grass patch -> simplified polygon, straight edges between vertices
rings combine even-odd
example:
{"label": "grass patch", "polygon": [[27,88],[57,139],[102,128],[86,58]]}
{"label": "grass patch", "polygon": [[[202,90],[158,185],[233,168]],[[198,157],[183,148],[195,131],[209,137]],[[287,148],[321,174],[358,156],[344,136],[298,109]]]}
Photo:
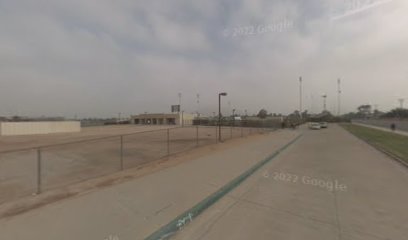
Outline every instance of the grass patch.
{"label": "grass patch", "polygon": [[366,141],[374,146],[386,151],[408,163],[408,136],[406,136],[390,132],[380,130],[358,125],[348,124],[341,124],[341,126],[356,136]]}

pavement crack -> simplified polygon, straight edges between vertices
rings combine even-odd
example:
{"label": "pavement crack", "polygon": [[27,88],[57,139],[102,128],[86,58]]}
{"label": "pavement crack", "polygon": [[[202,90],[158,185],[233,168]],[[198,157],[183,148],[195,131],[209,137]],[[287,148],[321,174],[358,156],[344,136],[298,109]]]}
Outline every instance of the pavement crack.
{"label": "pavement crack", "polygon": [[156,211],[154,214],[156,216],[159,214],[172,206],[173,206],[173,203],[171,203],[162,208]]}

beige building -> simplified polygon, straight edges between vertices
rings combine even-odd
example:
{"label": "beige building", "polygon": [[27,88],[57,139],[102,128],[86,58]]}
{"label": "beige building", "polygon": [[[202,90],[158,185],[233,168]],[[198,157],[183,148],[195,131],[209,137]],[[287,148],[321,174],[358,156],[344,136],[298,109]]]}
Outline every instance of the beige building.
{"label": "beige building", "polygon": [[81,126],[79,121],[55,121],[53,122],[0,122],[0,136],[4,136],[27,135],[46,134],[59,133],[66,133],[81,132]]}
{"label": "beige building", "polygon": [[136,115],[131,117],[131,123],[133,124],[150,125],[181,125],[179,126],[187,125],[191,125],[193,124],[193,120],[195,117],[195,115],[186,113],[167,113],[169,114],[161,113],[153,113],[151,114],[144,114]]}

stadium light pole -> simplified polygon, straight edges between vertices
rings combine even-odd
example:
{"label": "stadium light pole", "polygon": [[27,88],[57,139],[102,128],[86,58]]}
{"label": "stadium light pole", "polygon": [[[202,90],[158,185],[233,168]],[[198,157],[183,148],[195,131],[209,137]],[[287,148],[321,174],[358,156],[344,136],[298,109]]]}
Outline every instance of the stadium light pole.
{"label": "stadium light pole", "polygon": [[300,117],[302,120],[302,77],[300,77],[299,80],[299,111]]}
{"label": "stadium light pole", "polygon": [[236,109],[233,109],[232,112],[232,114],[233,126],[235,126],[235,113]]}
{"label": "stadium light pole", "polygon": [[323,94],[325,95],[322,95],[323,101],[323,112],[326,112],[327,108],[326,109],[326,104],[327,94]]}
{"label": "stadium light pole", "polygon": [[225,92],[221,92],[223,93],[219,93],[218,98],[219,96],[219,114],[218,118],[219,117],[218,121],[219,133],[219,139],[220,143],[222,139],[221,138],[221,96],[227,96],[227,93]]}

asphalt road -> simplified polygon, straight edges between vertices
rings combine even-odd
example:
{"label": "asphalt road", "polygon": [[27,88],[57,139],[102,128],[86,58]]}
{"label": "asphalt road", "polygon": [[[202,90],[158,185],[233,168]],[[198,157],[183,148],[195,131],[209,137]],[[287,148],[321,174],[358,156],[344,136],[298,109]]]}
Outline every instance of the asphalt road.
{"label": "asphalt road", "polygon": [[254,175],[243,184],[186,226],[173,239],[204,240],[231,239],[238,240],[254,239],[258,240],[275,239],[284,240],[288,239],[319,240],[337,239],[346,240],[399,240],[408,239],[408,170],[345,131],[338,126],[332,125],[328,128],[316,131],[304,129],[304,135],[300,140]]}

